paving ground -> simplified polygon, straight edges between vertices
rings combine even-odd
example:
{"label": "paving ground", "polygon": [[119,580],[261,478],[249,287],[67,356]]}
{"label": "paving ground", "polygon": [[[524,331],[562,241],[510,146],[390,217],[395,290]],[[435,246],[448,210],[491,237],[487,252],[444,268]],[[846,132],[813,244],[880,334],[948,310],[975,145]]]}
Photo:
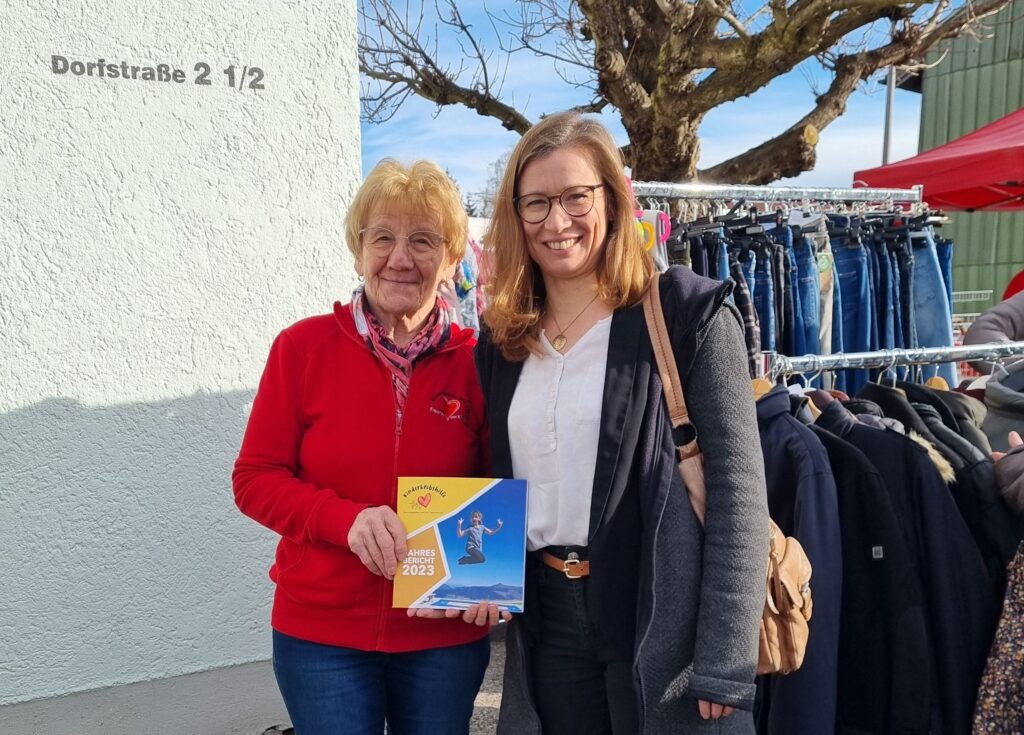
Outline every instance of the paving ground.
{"label": "paving ground", "polygon": [[491,659],[479,694],[476,699],[476,703],[470,729],[471,735],[493,735],[496,730],[497,716],[501,698],[502,673],[504,668],[505,653],[503,625],[492,633]]}

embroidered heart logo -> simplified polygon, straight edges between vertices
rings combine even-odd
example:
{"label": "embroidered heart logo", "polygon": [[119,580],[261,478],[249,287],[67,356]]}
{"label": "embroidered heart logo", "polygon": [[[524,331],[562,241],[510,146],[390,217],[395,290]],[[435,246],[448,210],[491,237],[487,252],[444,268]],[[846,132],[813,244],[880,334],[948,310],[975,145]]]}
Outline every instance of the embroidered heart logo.
{"label": "embroidered heart logo", "polygon": [[432,497],[429,493],[417,497],[418,504],[425,508],[430,504]]}
{"label": "embroidered heart logo", "polygon": [[444,410],[444,414],[447,419],[451,419],[458,413],[461,408],[461,402],[455,399],[449,399],[445,405]]}

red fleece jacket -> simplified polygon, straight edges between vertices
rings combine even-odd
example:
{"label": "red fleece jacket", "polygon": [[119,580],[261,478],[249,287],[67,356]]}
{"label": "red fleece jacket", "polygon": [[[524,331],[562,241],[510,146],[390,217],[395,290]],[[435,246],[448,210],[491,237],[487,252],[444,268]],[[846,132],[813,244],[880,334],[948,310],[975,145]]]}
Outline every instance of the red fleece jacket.
{"label": "red fleece jacket", "polygon": [[402,424],[398,426],[391,376],[357,332],[349,305],[335,304],[334,313],[305,319],[284,330],[275,340],[260,383],[233,474],[234,498],[241,511],[281,536],[270,577],[277,584],[272,617],[274,630],[309,641],[366,650],[400,652],[464,643],[481,638],[487,629],[455,620],[410,619],[404,609],[392,609],[392,583],[369,572],[347,545],[348,534],[357,514],[368,506],[396,506],[398,476],[488,476],[488,437],[481,392],[474,365],[472,332],[453,326],[451,338],[439,351],[415,362]]}

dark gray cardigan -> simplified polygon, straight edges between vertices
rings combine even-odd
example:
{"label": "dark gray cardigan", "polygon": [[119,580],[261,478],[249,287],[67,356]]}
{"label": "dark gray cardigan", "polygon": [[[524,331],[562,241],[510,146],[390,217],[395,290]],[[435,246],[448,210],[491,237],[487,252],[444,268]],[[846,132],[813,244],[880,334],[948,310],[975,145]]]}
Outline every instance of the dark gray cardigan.
{"label": "dark gray cardigan", "polygon": [[[730,287],[674,267],[660,279],[662,300],[693,423],[698,431],[705,458],[707,485],[706,532],[693,512],[675,466],[671,431],[641,305],[616,311],[612,321],[592,503],[589,548],[592,572],[589,583],[592,611],[603,630],[622,619],[621,608],[625,603],[633,630],[613,629],[608,637],[630,642],[643,733],[753,733],[753,722],[748,710],[716,722],[700,720],[695,700],[704,699],[749,710],[753,707],[758,625],[764,602],[768,520],[763,464],[740,324],[735,311],[724,302]],[[512,476],[511,457],[508,442],[508,410],[523,364],[505,361],[484,332],[478,346],[477,359],[491,426],[494,476]],[[541,733],[528,679],[530,647],[528,588],[526,618],[513,621],[508,634],[506,666],[498,733]]]}

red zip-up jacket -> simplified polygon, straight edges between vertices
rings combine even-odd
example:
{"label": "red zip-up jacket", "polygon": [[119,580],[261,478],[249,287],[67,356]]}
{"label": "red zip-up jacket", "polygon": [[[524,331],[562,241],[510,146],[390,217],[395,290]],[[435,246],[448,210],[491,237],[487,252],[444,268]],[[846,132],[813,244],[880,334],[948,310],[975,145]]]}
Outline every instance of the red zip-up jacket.
{"label": "red zip-up jacket", "polygon": [[481,393],[472,355],[475,342],[471,331],[452,326],[449,341],[437,352],[415,361],[404,415],[399,425],[391,375],[356,330],[350,305],[335,304],[333,314],[311,317],[284,330],[274,341],[253,405],[233,475],[234,500],[242,512],[282,536],[269,575],[276,584],[271,626],[281,633],[309,641],[364,650],[399,652],[460,644],[481,638],[487,630],[461,621],[409,618],[405,610],[392,608],[392,582],[371,573],[347,546],[348,534],[357,514],[370,506],[396,506],[397,476],[454,476],[487,477],[489,441]]}

